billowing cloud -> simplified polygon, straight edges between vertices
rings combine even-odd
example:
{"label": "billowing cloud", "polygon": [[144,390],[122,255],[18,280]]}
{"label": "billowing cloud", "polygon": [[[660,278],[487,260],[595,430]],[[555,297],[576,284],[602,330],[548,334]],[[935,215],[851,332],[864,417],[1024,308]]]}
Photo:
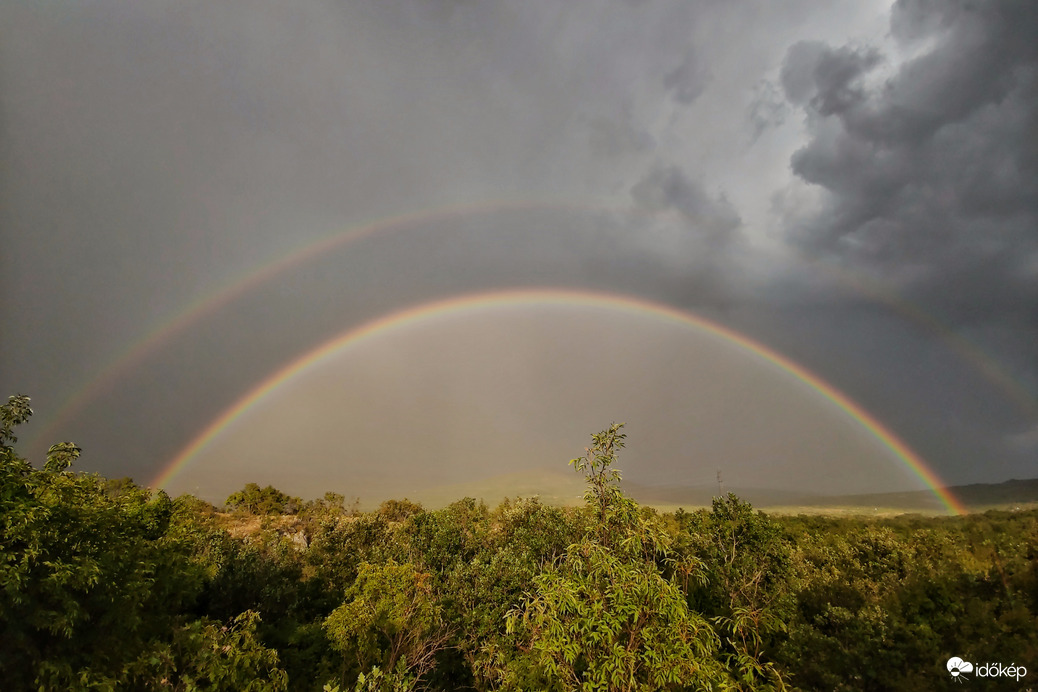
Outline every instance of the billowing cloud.
{"label": "billowing cloud", "polygon": [[1018,315],[1038,314],[1038,152],[1038,48],[1033,38],[1038,21],[1038,6],[1025,2],[955,3],[898,2],[892,11],[891,32],[899,44],[895,53],[908,55],[885,80],[874,73],[885,59],[876,48],[799,43],[789,48],[781,71],[786,97],[805,111],[809,142],[792,156],[792,170],[799,178],[826,191],[821,206],[802,216],[787,229],[796,243],[810,253],[830,256],[891,282],[899,289],[961,321],[1003,315],[995,305]]}
{"label": "billowing cloud", "polygon": [[795,104],[809,104],[812,110],[823,116],[843,113],[863,101],[866,96],[860,82],[864,75],[881,62],[880,54],[875,49],[846,47],[835,49],[820,42],[798,42],[789,49],[781,74],[782,84],[788,98]]}
{"label": "billowing cloud", "polygon": [[693,49],[688,49],[679,65],[665,75],[663,79],[663,86],[669,90],[678,102],[687,105],[695,101],[705,89],[711,75]]}
{"label": "billowing cloud", "polygon": [[779,126],[783,124],[790,110],[780,91],[772,81],[762,80],[753,89],[752,99],[747,109],[746,115],[752,130],[752,140],[756,141],[765,131]]}
{"label": "billowing cloud", "polygon": [[639,206],[650,211],[675,211],[685,221],[690,231],[714,246],[727,243],[741,223],[739,216],[727,199],[722,196],[712,198],[697,181],[692,180],[677,166],[658,163],[631,189],[631,196]]}

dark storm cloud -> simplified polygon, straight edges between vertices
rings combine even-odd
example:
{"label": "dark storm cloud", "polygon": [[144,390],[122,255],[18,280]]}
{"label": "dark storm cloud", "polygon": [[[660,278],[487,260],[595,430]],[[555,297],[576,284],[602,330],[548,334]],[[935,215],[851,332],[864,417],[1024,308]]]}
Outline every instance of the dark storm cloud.
{"label": "dark storm cloud", "polygon": [[[37,396],[41,413],[85,384],[127,347],[192,304],[285,253],[363,222],[425,209],[496,200],[575,200],[627,194],[667,131],[658,109],[694,92],[710,56],[694,51],[696,19],[706,11],[680,3],[658,6],[633,23],[629,8],[608,3],[385,2],[376,4],[305,2],[289,10],[275,2],[207,4],[181,9],[156,1],[101,0],[84,5],[0,3],[5,39],[0,45],[0,230],[3,234],[0,273],[4,294],[0,371],[12,384]],[[386,291],[405,299],[408,279],[387,270]],[[500,233],[489,223],[484,232],[490,245]]]}
{"label": "dark storm cloud", "polygon": [[[870,399],[857,379],[839,380],[847,349],[869,349],[868,340],[814,309],[821,302],[839,316],[849,304],[809,270],[796,275],[783,244],[791,238],[813,254],[826,253],[953,307],[999,318],[970,328],[1037,391],[1033,298],[1038,256],[1033,252],[1035,148],[1023,136],[1035,128],[1033,50],[1025,39],[1026,7],[1007,18],[1000,5],[898,5],[892,27],[901,52],[870,47],[885,31],[885,8],[852,0],[727,3],[598,0],[505,2],[458,0],[355,2],[247,0],[178,6],[153,0],[95,0],[89,3],[0,3],[0,291],[0,376],[8,390],[31,393],[41,423],[85,386],[104,380],[74,416],[34,440],[36,459],[57,439],[74,439],[88,450],[84,468],[130,473],[168,459],[212,419],[270,373],[347,327],[432,298],[504,287],[558,286],[632,294],[700,312],[712,319],[755,306],[752,323],[780,304],[817,329],[774,327],[794,342],[813,342],[803,353],[806,367],[831,351],[833,382],[882,411],[886,393]],[[161,343],[116,378],[107,365],[180,314],[268,264],[322,240],[399,215],[408,217],[275,276]],[[906,379],[880,359],[862,358],[863,382]],[[929,415],[946,407],[947,390],[931,384],[915,407]],[[1026,449],[1028,426],[989,426]],[[889,321],[874,320],[868,328],[891,333]],[[883,358],[907,337],[896,331]],[[777,223],[797,233],[767,236]],[[907,367],[928,356],[907,350]],[[819,211],[812,188],[829,199]]]}
{"label": "dark storm cloud", "polygon": [[[736,210],[723,194],[711,195],[700,182],[675,165],[657,162],[631,189],[631,196],[643,222],[637,223],[635,236],[649,236],[653,251],[644,255],[637,273],[645,277],[653,276],[653,283],[664,290],[663,299],[699,309],[725,310],[744,293],[746,281],[737,263],[747,249],[741,232],[742,222]],[[630,252],[626,264],[635,262]]]}
{"label": "dark storm cloud", "polygon": [[751,102],[747,108],[746,115],[752,129],[752,141],[756,141],[765,131],[783,125],[790,109],[777,86],[769,80],[763,80],[754,87]]}
{"label": "dark storm cloud", "polygon": [[882,84],[868,83],[883,59],[874,48],[800,42],[788,50],[781,74],[786,97],[806,111],[810,141],[791,158],[793,173],[826,191],[822,207],[804,216],[789,229],[797,243],[809,252],[832,256],[891,282],[899,289],[959,320],[999,317],[1020,321],[1022,328],[1034,329],[1038,304],[1038,110],[1038,4],[1014,2],[962,3],[898,2],[892,11],[891,32],[903,51],[924,51],[900,65]]}
{"label": "dark storm cloud", "polygon": [[[792,244],[808,255],[850,270],[956,335],[973,352],[969,359],[990,359],[1022,393],[1013,395],[1021,404],[1016,413],[981,423],[980,407],[953,424],[987,427],[977,438],[989,451],[976,456],[994,459],[1001,453],[1025,465],[1028,451],[1019,443],[1034,428],[1034,392],[1038,391],[1038,136],[1038,4],[1018,2],[897,2],[891,12],[890,35],[896,44],[882,53],[872,46],[798,42],[786,52],[780,78],[788,101],[803,110],[808,140],[791,158],[792,173],[823,194],[798,196],[795,186],[772,198]],[[939,371],[926,370],[927,388],[943,411],[971,388],[951,387],[940,397],[938,383],[950,380]],[[894,410],[896,398],[892,397],[885,410]],[[935,456],[952,458],[935,447]]]}
{"label": "dark storm cloud", "polygon": [[663,86],[672,93],[674,99],[687,106],[692,103],[704,92],[710,77],[710,73],[694,50],[689,49],[680,64],[663,77]]}
{"label": "dark storm cloud", "polygon": [[738,214],[726,198],[709,196],[699,183],[691,179],[677,166],[658,163],[631,189],[632,198],[639,206],[650,211],[676,211],[687,223],[690,232],[705,240],[712,246],[724,245],[732,239],[732,234],[742,225]]}
{"label": "dark storm cloud", "polygon": [[809,103],[811,108],[819,114],[825,116],[843,113],[865,99],[865,93],[860,84],[861,77],[882,61],[878,51],[869,48],[857,49],[849,47],[834,49],[820,42],[799,42],[789,49],[782,69],[781,78],[786,95],[795,104]]}

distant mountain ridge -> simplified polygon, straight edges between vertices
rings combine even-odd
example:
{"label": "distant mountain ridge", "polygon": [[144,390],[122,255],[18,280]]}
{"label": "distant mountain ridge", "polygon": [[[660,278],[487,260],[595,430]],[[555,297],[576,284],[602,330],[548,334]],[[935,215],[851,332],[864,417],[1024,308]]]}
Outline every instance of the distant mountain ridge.
{"label": "distant mountain ridge", "polygon": [[[908,510],[935,511],[943,509],[943,502],[930,490],[860,494],[826,495],[753,488],[730,488],[723,492],[731,492],[760,508],[781,507],[871,507],[896,508]],[[1038,503],[1038,479],[1012,479],[998,484],[973,484],[958,486],[950,486],[946,489],[967,508],[976,510],[1005,505]],[[625,482],[625,490],[642,503],[658,505],[708,506],[719,492],[716,486],[669,487],[663,486],[643,486]]]}
{"label": "distant mountain ridge", "polygon": [[[1012,479],[1001,483],[991,484],[973,484],[958,486],[950,486],[946,489],[966,507],[972,509],[981,509],[993,506],[1015,504],[1025,504],[1038,502],[1038,479]],[[916,492],[845,496],[844,501],[857,500],[867,505],[869,502],[881,500],[887,502],[888,506],[907,506],[913,503],[930,506],[939,506],[940,503],[931,491],[914,491]]]}
{"label": "distant mountain ridge", "polygon": [[[715,495],[731,492],[758,508],[788,511],[833,508],[874,510],[878,509],[928,512],[943,512],[946,506],[931,490],[859,494],[827,495],[759,488],[718,487],[714,484],[691,486],[646,485],[622,480],[622,489],[640,503],[665,509],[709,507]],[[462,483],[426,488],[407,495],[410,499],[418,501],[430,508],[441,507],[463,497],[482,499],[492,506],[506,498],[538,496],[545,504],[560,505],[580,504],[586,485],[578,474],[544,469],[536,469]],[[976,511],[997,507],[1038,503],[1038,478],[1021,480],[1014,479],[994,484],[973,484],[947,487],[951,494],[969,509]]]}

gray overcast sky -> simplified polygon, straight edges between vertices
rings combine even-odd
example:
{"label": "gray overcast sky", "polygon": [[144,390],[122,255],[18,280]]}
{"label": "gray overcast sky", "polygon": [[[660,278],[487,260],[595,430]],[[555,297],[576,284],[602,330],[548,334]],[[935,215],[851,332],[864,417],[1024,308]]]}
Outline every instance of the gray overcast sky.
{"label": "gray overcast sky", "polygon": [[[32,396],[37,416],[23,434],[23,450],[38,462],[48,444],[68,437],[87,450],[79,468],[148,481],[212,421],[265,378],[347,328],[431,299],[515,287],[563,286],[649,298],[725,324],[791,358],[843,391],[911,445],[950,484],[1038,476],[1038,5],[1032,2],[701,2],[641,0],[486,2],[455,0],[180,2],[98,0],[76,3],[5,0],[0,10],[0,385]],[[381,439],[400,434],[398,458],[440,449],[425,468],[464,468],[492,439],[519,448],[480,467],[488,473],[564,462],[593,430],[628,415],[635,477],[654,482],[701,482],[690,463],[772,483],[783,477],[824,490],[872,489],[864,476],[846,474],[848,487],[816,479],[824,458],[864,459],[858,440],[779,449],[778,420],[788,433],[815,419],[820,440],[840,427],[807,404],[796,421],[768,408],[769,373],[691,386],[712,361],[694,343],[641,322],[602,316],[579,331],[524,314],[508,331],[514,352],[493,341],[507,327],[498,319],[400,332],[398,342],[327,362],[326,381],[358,382],[350,402],[295,383],[278,396],[307,402],[308,420],[324,420],[336,406],[354,416],[389,400],[360,447],[377,466]],[[259,410],[213,444],[188,480],[235,485],[272,478],[288,453],[321,484],[343,463],[328,447],[344,417],[308,427],[294,415],[271,444],[248,446],[272,425]],[[533,415],[537,402],[566,402],[563,389],[593,385],[593,374],[543,377],[560,368],[530,351],[617,368],[628,387],[660,395],[591,409],[606,420]],[[267,265],[342,231],[403,214],[418,216],[294,264],[124,358],[129,350],[193,306]],[[487,396],[495,366],[524,398],[505,410]],[[595,344],[609,320],[631,343],[621,354]],[[747,381],[761,388],[754,419],[735,413]],[[404,395],[371,372],[408,372],[416,395]],[[750,429],[767,454],[723,446]],[[912,482],[889,472],[871,484],[877,489]],[[366,478],[355,454],[344,479]],[[772,475],[758,473],[762,458],[777,459]],[[688,401],[680,400],[673,383],[688,381]],[[422,216],[464,204],[478,210]],[[418,421],[416,411],[437,411],[441,418]],[[684,406],[710,417],[679,417]],[[664,346],[685,357],[660,358]]]}

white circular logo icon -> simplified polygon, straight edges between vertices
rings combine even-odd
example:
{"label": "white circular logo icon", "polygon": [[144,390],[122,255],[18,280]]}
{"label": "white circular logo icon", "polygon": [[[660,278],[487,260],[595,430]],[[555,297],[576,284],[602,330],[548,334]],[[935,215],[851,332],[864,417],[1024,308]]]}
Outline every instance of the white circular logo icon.
{"label": "white circular logo icon", "polygon": [[973,672],[973,664],[969,662],[965,661],[958,657],[952,657],[947,662],[946,667],[950,674],[957,680],[965,673],[969,673]]}

